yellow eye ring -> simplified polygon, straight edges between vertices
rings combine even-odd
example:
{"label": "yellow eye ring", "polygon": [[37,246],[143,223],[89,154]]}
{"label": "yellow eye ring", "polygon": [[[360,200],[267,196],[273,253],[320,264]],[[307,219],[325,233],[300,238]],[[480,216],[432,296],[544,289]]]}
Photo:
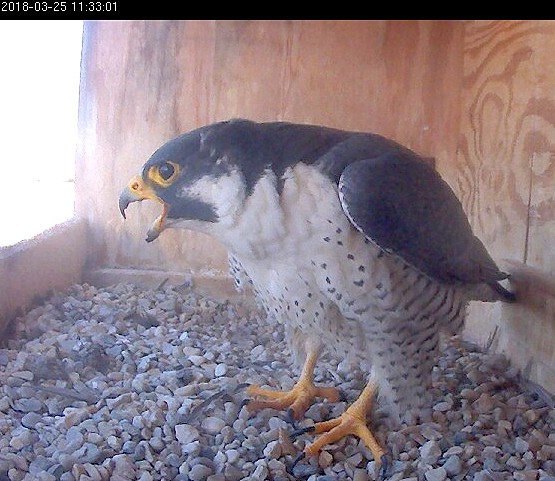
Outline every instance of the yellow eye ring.
{"label": "yellow eye ring", "polygon": [[152,181],[164,187],[171,185],[176,178],[179,173],[180,169],[179,165],[177,163],[170,161],[165,161],[161,163],[150,168],[148,174],[148,178]]}

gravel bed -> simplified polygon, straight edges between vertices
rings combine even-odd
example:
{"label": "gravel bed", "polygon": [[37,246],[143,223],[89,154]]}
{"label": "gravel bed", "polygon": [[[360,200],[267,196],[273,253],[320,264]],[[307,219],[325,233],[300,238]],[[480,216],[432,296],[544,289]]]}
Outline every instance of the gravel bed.
{"label": "gravel bed", "polygon": [[[288,435],[294,430],[285,413],[266,409],[252,415],[242,406],[247,382],[275,387],[292,386],[299,371],[293,367],[280,327],[249,306],[212,300],[195,294],[187,287],[164,286],[148,290],[121,283],[105,289],[81,284],[48,300],[17,321],[15,337],[0,348],[0,481],[160,481],[260,481],[264,480],[361,481],[377,479],[376,465],[367,449],[352,436],[326,448],[320,455],[291,466],[296,456],[313,437],[306,433],[294,439]],[[454,338],[445,347],[434,374],[434,403],[430,422],[388,430],[384,420],[374,419],[377,436],[391,451],[393,460],[386,478],[397,481],[492,480],[555,481],[555,412],[551,398],[523,381],[502,356],[484,353]],[[365,384],[364,373],[326,357],[317,367],[316,382],[339,387],[351,403]],[[314,404],[296,429],[341,413],[347,402]]]}

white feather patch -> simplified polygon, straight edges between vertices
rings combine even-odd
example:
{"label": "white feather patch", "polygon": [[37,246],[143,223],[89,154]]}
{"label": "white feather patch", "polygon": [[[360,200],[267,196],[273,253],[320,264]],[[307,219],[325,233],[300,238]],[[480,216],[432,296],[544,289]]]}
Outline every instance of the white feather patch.
{"label": "white feather patch", "polygon": [[227,230],[220,231],[218,236],[235,252],[246,257],[261,258],[271,256],[277,242],[281,242],[285,234],[284,225],[284,214],[280,204],[280,199],[276,187],[277,181],[274,173],[268,169],[256,184],[252,192],[245,200],[233,226],[228,226]]}
{"label": "white feather patch", "polygon": [[229,226],[235,223],[236,218],[242,207],[246,195],[245,191],[246,189],[244,179],[238,171],[234,169],[229,174],[217,177],[210,175],[204,176],[190,186],[183,188],[179,195],[185,197],[197,199],[214,207],[219,219],[219,223],[225,226]]}

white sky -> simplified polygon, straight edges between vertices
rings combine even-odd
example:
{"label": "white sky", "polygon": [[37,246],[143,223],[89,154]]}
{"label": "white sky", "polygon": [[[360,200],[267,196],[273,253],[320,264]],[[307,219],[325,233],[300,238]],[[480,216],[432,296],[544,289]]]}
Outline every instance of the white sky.
{"label": "white sky", "polygon": [[76,136],[82,29],[82,21],[0,21],[0,165],[2,181],[0,185],[0,246],[8,245],[34,235],[55,224],[73,216],[73,183],[66,182],[73,179]]}

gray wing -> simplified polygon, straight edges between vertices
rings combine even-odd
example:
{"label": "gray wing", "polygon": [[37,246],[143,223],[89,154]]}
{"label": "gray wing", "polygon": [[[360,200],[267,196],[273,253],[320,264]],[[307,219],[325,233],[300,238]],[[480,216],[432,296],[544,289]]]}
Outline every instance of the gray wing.
{"label": "gray wing", "polygon": [[501,272],[480,240],[474,236],[467,218],[459,201],[449,186],[425,160],[409,152],[391,152],[374,158],[357,161],[345,167],[339,182],[339,195],[343,209],[353,225],[381,248],[401,257],[407,262],[430,276],[443,282],[488,283],[495,289],[504,289],[496,282],[508,277],[506,273]]}

